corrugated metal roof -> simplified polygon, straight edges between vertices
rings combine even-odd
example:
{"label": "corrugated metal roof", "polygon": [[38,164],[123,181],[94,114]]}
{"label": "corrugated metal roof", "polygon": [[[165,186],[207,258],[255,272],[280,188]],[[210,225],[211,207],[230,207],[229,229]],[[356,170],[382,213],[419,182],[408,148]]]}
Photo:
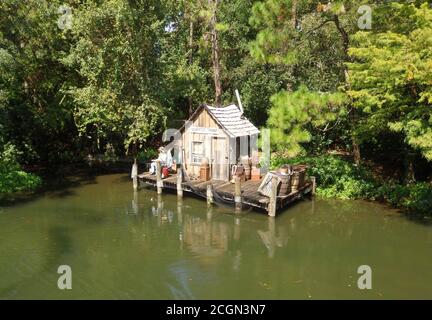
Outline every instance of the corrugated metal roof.
{"label": "corrugated metal roof", "polygon": [[241,112],[237,106],[233,104],[225,107],[219,107],[205,106],[208,111],[213,118],[217,121],[228,134],[233,137],[237,137],[250,135],[257,134],[260,132]]}

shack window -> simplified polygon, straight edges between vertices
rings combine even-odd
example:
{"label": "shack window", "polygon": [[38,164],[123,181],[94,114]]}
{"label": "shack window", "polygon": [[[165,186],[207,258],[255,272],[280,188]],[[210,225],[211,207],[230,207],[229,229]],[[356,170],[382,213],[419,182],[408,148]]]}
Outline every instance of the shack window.
{"label": "shack window", "polygon": [[192,141],[192,157],[191,162],[194,164],[200,164],[202,159],[204,155],[203,148],[203,142],[199,141]]}

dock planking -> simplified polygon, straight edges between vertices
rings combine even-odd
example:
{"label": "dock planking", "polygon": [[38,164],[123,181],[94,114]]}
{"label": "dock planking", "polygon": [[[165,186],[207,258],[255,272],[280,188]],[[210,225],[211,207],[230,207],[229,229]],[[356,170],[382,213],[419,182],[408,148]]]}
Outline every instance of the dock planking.
{"label": "dock planking", "polygon": [[[206,198],[207,185],[211,184],[213,192],[220,199],[230,204],[235,205],[235,184],[230,182],[218,180],[200,181],[202,180],[191,180],[182,182],[182,187],[183,191],[191,193],[202,198]],[[269,207],[270,198],[261,194],[257,191],[261,181],[246,180],[241,182],[242,203],[250,207],[268,211]],[[306,195],[312,193],[313,189],[313,183],[310,181],[306,181],[302,187],[284,196],[277,196],[276,201],[276,210],[280,210],[286,207],[293,202],[300,199]],[[172,173],[169,177],[162,179],[163,189],[177,190],[177,175]],[[157,185],[157,177],[148,173],[138,175],[139,180],[149,185],[156,187]]]}

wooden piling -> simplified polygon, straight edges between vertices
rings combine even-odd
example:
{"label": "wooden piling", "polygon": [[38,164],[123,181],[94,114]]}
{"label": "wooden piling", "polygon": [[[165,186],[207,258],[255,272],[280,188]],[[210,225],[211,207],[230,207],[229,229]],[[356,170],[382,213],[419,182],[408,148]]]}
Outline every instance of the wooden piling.
{"label": "wooden piling", "polygon": [[157,160],[156,163],[156,175],[157,183],[156,181],[157,189],[157,194],[161,194],[162,193],[163,183],[161,175],[161,165],[159,160]]}
{"label": "wooden piling", "polygon": [[182,184],[183,180],[183,173],[182,168],[178,168],[177,171],[177,183],[176,185],[177,189],[177,193],[178,197],[183,197],[183,188]]}
{"label": "wooden piling", "polygon": [[269,203],[268,208],[268,215],[271,217],[275,217],[276,215],[276,208],[277,202],[276,204],[277,198],[277,179],[276,175],[274,175],[272,176],[271,185],[271,194]]}
{"label": "wooden piling", "polygon": [[213,194],[213,186],[212,184],[208,184],[207,187],[206,193],[207,199],[207,204],[209,204],[210,205],[214,203]]}
{"label": "wooden piling", "polygon": [[134,159],[134,164],[133,162],[131,177],[132,175],[133,185],[133,189],[136,190],[138,189],[138,168],[137,161],[138,160]]}
{"label": "wooden piling", "polygon": [[316,191],[316,178],[315,176],[311,176],[310,178],[312,183],[312,194],[315,195]]}
{"label": "wooden piling", "polygon": [[234,193],[235,206],[237,210],[241,210],[242,204],[241,184],[241,180],[240,177],[236,176],[235,179],[235,195]]}

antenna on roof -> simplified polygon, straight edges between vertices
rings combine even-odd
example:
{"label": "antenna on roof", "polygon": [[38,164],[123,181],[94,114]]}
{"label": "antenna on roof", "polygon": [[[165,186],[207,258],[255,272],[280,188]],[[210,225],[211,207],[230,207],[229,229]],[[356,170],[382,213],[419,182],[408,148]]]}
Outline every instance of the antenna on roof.
{"label": "antenna on roof", "polygon": [[244,112],[240,97],[239,91],[236,88],[235,92],[239,106],[239,108],[241,112],[242,116]]}

